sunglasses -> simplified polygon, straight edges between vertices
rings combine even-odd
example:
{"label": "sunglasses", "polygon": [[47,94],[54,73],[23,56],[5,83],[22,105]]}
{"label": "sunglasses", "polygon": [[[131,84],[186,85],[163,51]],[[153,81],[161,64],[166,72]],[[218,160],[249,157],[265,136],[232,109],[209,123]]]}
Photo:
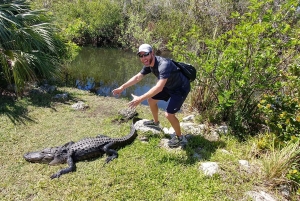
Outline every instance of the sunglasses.
{"label": "sunglasses", "polygon": [[148,53],[140,54],[137,55],[141,58],[148,56],[150,53],[149,51]]}

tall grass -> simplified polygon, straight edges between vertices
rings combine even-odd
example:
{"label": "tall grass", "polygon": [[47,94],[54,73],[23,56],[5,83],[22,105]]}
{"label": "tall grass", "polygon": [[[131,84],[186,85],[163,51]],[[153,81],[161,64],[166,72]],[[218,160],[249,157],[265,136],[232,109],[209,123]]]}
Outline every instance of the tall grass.
{"label": "tall grass", "polygon": [[291,142],[285,146],[285,147],[280,150],[274,148],[267,153],[264,157],[262,161],[265,178],[266,179],[268,184],[274,186],[290,182],[286,177],[288,171],[292,168],[293,164],[299,164],[300,160],[300,158],[299,139],[297,142]]}

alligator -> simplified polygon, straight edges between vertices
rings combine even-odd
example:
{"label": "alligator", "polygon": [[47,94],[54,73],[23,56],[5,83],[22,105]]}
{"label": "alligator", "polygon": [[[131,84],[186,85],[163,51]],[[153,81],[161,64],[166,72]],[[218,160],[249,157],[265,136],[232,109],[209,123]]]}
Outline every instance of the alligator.
{"label": "alligator", "polygon": [[129,134],[123,137],[117,138],[112,138],[104,135],[100,135],[93,137],[85,138],[77,142],[72,141],[65,144],[61,146],[46,148],[42,150],[33,152],[29,152],[23,155],[24,159],[29,162],[38,163],[47,163],[50,165],[55,165],[67,163],[68,167],[60,170],[56,173],[51,176],[50,179],[59,178],[61,175],[76,171],[76,162],[86,160],[91,160],[99,157],[105,154],[109,157],[106,158],[105,164],[109,163],[109,162],[118,157],[118,153],[116,150],[130,144],[134,141],[137,136],[137,132],[134,126],[135,122],[141,119],[137,118],[134,118],[131,126],[131,130]]}

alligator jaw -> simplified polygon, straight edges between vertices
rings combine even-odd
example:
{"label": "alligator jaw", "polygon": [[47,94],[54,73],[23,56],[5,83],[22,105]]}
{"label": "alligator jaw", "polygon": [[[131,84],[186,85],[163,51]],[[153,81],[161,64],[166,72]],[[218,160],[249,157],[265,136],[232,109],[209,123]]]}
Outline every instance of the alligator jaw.
{"label": "alligator jaw", "polygon": [[52,161],[54,159],[55,151],[53,151],[53,148],[46,148],[46,149],[39,151],[33,152],[29,152],[23,155],[24,159],[29,162],[36,163],[48,163]]}
{"label": "alligator jaw", "polygon": [[[51,165],[59,164],[60,163],[58,162],[54,163],[52,161],[54,160],[55,157],[58,152],[61,152],[61,154],[65,154],[66,156],[66,153],[69,147],[70,146],[75,142],[71,141],[61,146],[46,148],[42,150],[33,152],[29,152],[23,155],[24,159],[29,162],[36,163],[47,163],[49,164],[51,162]],[[63,161],[59,162],[63,163]]]}

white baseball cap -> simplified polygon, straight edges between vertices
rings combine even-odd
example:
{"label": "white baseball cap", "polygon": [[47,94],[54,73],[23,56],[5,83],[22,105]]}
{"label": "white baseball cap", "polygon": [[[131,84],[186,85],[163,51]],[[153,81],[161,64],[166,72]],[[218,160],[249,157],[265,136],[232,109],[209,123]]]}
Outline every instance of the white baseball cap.
{"label": "white baseball cap", "polygon": [[144,44],[140,45],[137,55],[138,54],[141,52],[149,53],[152,52],[152,47],[148,44]]}

